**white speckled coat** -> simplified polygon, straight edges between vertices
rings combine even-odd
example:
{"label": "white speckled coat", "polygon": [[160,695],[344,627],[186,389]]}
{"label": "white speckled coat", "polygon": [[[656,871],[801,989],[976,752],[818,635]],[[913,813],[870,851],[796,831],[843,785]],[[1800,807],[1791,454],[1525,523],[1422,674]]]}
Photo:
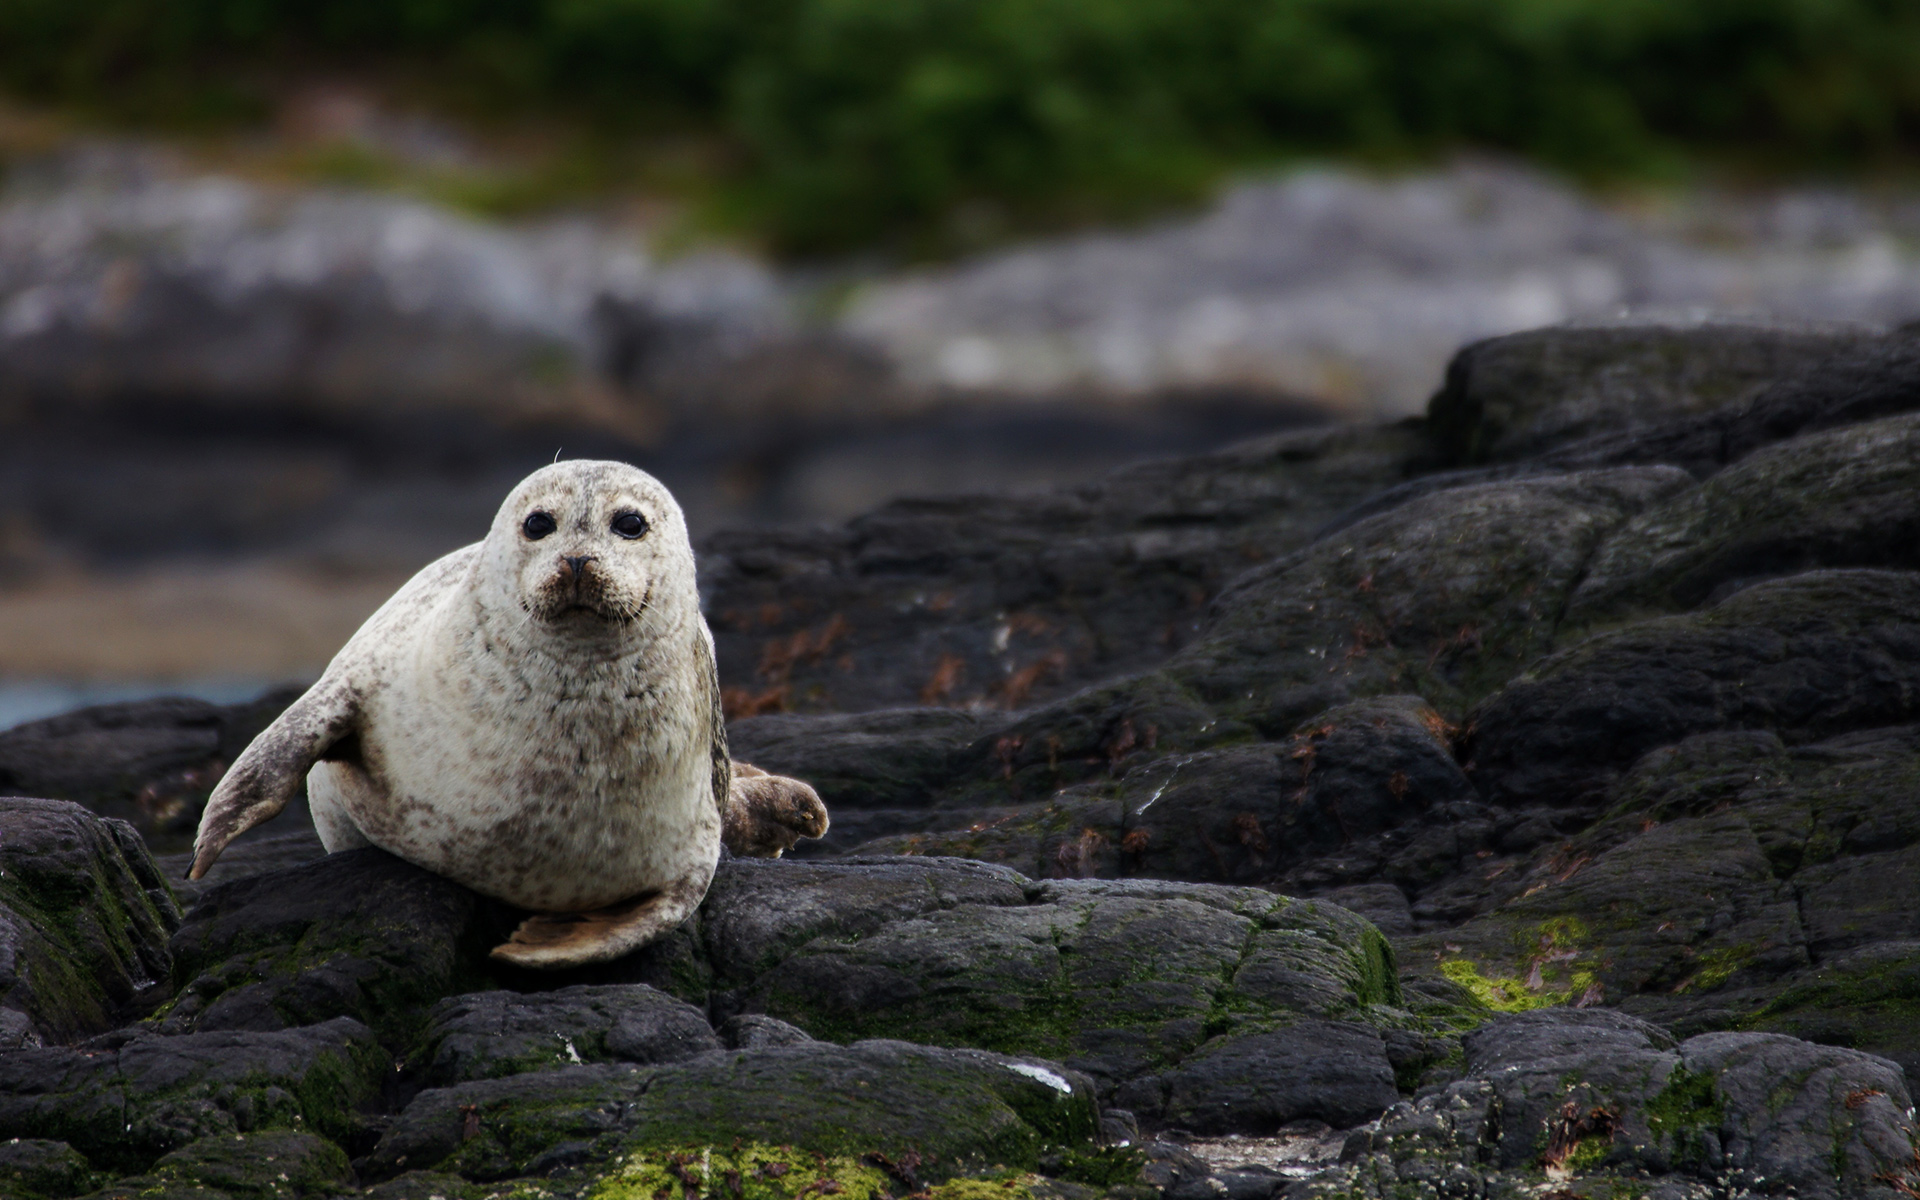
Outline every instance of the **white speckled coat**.
{"label": "white speckled coat", "polygon": [[306,773],[316,825],[330,852],[370,843],[486,894],[538,912],[579,912],[666,890],[676,893],[677,925],[702,897],[717,860],[729,772],[711,638],[699,611],[694,565],[683,517],[664,487],[641,471],[617,462],[566,462],[535,472],[506,499],[485,539],[424,568],[371,617],[334,659],[321,679],[243,753],[210,800],[196,846],[197,877],[232,837],[280,810]]}

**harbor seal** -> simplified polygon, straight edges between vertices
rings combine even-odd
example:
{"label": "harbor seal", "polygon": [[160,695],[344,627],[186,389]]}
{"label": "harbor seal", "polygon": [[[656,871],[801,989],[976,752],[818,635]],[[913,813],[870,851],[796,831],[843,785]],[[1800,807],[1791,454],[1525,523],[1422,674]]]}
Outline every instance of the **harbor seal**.
{"label": "harbor seal", "polygon": [[724,843],[737,854],[771,856],[827,830],[827,812],[810,786],[729,761],[711,636],[700,613],[693,556],[682,513],[664,485],[638,469],[618,462],[568,461],[537,470],[507,496],[485,539],[429,564],[396,592],[346,644],[316,683],[248,746],[212,793],[199,828],[190,876],[200,879],[234,837],[281,811],[306,777],[315,825],[329,853],[370,844],[534,914],[492,955],[523,967],[555,968],[619,957],[678,927],[703,899]]}

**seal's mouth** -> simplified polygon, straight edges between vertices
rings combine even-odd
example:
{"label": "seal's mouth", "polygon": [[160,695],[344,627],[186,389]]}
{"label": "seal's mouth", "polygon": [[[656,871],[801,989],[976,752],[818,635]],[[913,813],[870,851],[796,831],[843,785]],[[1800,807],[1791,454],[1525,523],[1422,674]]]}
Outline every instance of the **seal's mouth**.
{"label": "seal's mouth", "polygon": [[610,625],[630,623],[646,610],[651,600],[651,585],[636,601],[622,589],[612,586],[597,572],[590,570],[577,573],[563,570],[548,578],[525,608],[532,615],[548,623],[571,625],[590,622]]}

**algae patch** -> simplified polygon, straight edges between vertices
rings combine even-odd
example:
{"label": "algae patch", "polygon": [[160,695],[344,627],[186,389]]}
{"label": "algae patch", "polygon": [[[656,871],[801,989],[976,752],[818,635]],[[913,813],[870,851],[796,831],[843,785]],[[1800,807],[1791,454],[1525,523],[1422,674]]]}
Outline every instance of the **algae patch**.
{"label": "algae patch", "polygon": [[1483,973],[1473,960],[1462,957],[1443,960],[1438,969],[1445,978],[1465,989],[1478,1003],[1496,1012],[1518,1012],[1578,1002],[1598,993],[1600,983],[1594,968],[1581,963],[1589,933],[1580,919],[1567,916],[1544,921],[1529,932],[1515,932],[1525,956],[1526,976],[1491,976]]}
{"label": "algae patch", "polygon": [[842,1200],[878,1200],[898,1189],[884,1170],[847,1156],[829,1156],[759,1143],[740,1143],[731,1147],[691,1146],[647,1148],[622,1157],[617,1168],[588,1193],[589,1200],[793,1200],[817,1195],[838,1197]]}

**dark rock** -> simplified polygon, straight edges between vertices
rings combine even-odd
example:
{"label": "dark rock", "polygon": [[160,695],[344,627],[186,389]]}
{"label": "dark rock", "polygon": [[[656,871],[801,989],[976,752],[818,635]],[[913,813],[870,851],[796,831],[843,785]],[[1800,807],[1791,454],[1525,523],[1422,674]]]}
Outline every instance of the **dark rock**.
{"label": "dark rock", "polygon": [[253,876],[218,886],[203,895],[172,941],[178,997],[160,1016],[159,1027],[168,1032],[222,1029],[275,1030],[351,1016],[369,1024],[396,1045],[404,1043],[424,1018],[428,1006],[445,996],[486,986],[485,951],[497,940],[482,901],[464,888],[373,848],[333,855],[303,867]]}
{"label": "dark rock", "polygon": [[[1415,836],[1405,826],[1456,819],[1478,797],[1450,751],[1451,724],[1416,697],[1388,696],[1336,706],[1284,743],[1261,742],[1151,759],[1131,768],[1118,782],[1087,783],[1063,790],[1046,803],[987,810],[945,809],[917,814],[921,828],[965,819],[967,827],[874,839],[861,852],[956,855],[1002,863],[1045,878],[1146,877],[1225,883],[1277,883],[1293,892],[1324,890],[1328,855],[1367,858],[1363,874],[1379,875],[1383,858],[1401,854]],[[1400,899],[1389,902],[1412,931],[1406,898],[1390,883],[1380,886]],[[1429,873],[1410,862],[1404,874],[1423,885]]]}
{"label": "dark rock", "polygon": [[1538,1061],[1580,1055],[1647,1050],[1669,1051],[1678,1043],[1666,1030],[1643,1020],[1609,1009],[1579,1009],[1555,1007],[1498,1016],[1462,1037],[1466,1069],[1474,1075],[1491,1075],[1505,1068],[1527,1066]]}
{"label": "dark rock", "polygon": [[1646,323],[1548,327],[1474,343],[1459,351],[1448,365],[1444,384],[1428,406],[1428,424],[1445,462],[1460,464],[1522,459],[1579,440],[1607,434],[1629,436],[1682,415],[1706,413],[1744,403],[1778,379],[1821,364],[1871,338],[1865,329],[1793,328],[1728,322],[1681,325]]}
{"label": "dark rock", "polygon": [[1910,328],[1845,350],[1809,368],[1785,377],[1760,392],[1727,423],[1725,461],[1736,461],[1760,447],[1793,436],[1913,411],[1920,406],[1920,334]]}
{"label": "dark rock", "polygon": [[1479,1185],[1493,1193],[1497,1182],[1537,1179],[1542,1168],[1576,1185],[1604,1187],[1672,1175],[1716,1187],[1824,1198],[1893,1194],[1916,1179],[1908,1092],[1895,1064],[1863,1054],[1766,1034],[1724,1033],[1704,1035],[1676,1045],[1657,1029],[1592,1013],[1544,1012],[1497,1018],[1470,1040],[1475,1074],[1410,1103],[1402,1102],[1347,1138],[1340,1168],[1301,1195],[1380,1195],[1393,1181]]}
{"label": "dark rock", "polygon": [[1274,1195],[1286,1181],[1284,1176],[1254,1171],[1222,1171],[1214,1177],[1221,1186],[1221,1200],[1265,1200]]}
{"label": "dark rock", "polygon": [[409,1171],[392,1179],[367,1189],[365,1193],[369,1200],[458,1200],[467,1194],[469,1185],[458,1176],[438,1172]]}
{"label": "dark rock", "polygon": [[227,847],[205,876],[198,880],[187,879],[193,856],[191,850],[156,857],[156,862],[183,906],[190,909],[205,893],[222,884],[264,873],[298,867],[325,857],[326,851],[315,830],[310,825],[295,831],[258,835],[244,835]]}
{"label": "dark rock", "polygon": [[1649,507],[1613,531],[1594,556],[1586,576],[1568,602],[1562,641],[1574,630],[1692,608],[1760,580],[1826,567],[1920,568],[1920,415],[1907,415],[1800,437],[1760,450],[1694,488]]}
{"label": "dark rock", "polygon": [[1596,435],[1546,452],[1533,465],[1553,469],[1585,469],[1634,463],[1671,463],[1703,478],[1765,446],[1802,434],[1920,409],[1920,339],[1909,329],[1839,350],[1825,360],[1772,382],[1747,399],[1708,412],[1679,416],[1626,432]]}
{"label": "dark rock", "polygon": [[157,849],[185,848],[197,826],[204,801],[229,764],[300,692],[283,688],[246,703],[222,706],[187,698],[165,698],[85,708],[0,732],[0,791],[75,801],[102,815],[127,820]]}
{"label": "dark rock", "polygon": [[0,1051],[37,1048],[45,1044],[26,1013],[14,1009],[0,1009]]}
{"label": "dark rock", "polygon": [[[1914,1156],[1913,1104],[1898,1066],[1884,1059],[1777,1035],[1753,1033],[1712,1033],[1690,1039],[1678,1048],[1680,1064],[1691,1080],[1667,1079],[1667,1095],[1687,1090],[1692,1080],[1711,1079],[1720,1118],[1718,1130],[1704,1127],[1702,1133],[1716,1133],[1727,1165],[1756,1182],[1767,1180],[1803,1197],[1857,1196],[1892,1177],[1910,1188],[1920,1182],[1920,1163]],[[1702,1105],[1692,1110],[1704,1118],[1714,1106]]]}
{"label": "dark rock", "polygon": [[[1748,1028],[1786,1034],[1813,1042],[1869,1050],[1898,1062],[1911,1080],[1920,1079],[1920,951],[1920,940],[1877,941],[1824,958],[1815,966],[1785,977],[1755,1012],[1741,1023]],[[1862,927],[1859,934],[1872,937],[1872,930]]]}
{"label": "dark rock", "polygon": [[1416,696],[1388,696],[1333,706],[1283,744],[1263,743],[1159,760],[1130,770],[1117,789],[1125,813],[1118,842],[1135,848],[1123,856],[1127,875],[1216,882],[1270,882],[1283,879],[1304,860],[1344,848],[1398,826],[1432,808],[1478,798],[1447,745],[1448,722]]}
{"label": "dark rock", "polygon": [[1391,884],[1355,884],[1326,892],[1318,898],[1347,909],[1363,917],[1390,938],[1414,933],[1414,923],[1407,896],[1401,888]]}
{"label": "dark rock", "polygon": [[1376,1116],[1400,1098],[1380,1033],[1369,1026],[1345,1022],[1305,1021],[1275,1029],[1236,1032],[1207,1042],[1159,1080],[1168,1093],[1163,1116],[1168,1123],[1203,1134],[1262,1133],[1293,1120],[1311,1118],[1344,1128]]}
{"label": "dark rock", "polygon": [[1159,1191],[1168,1200],[1204,1200],[1216,1194],[1209,1165],[1178,1142],[1157,1139],[1146,1146],[1147,1162],[1141,1173],[1142,1180]]}
{"label": "dark rock", "polygon": [[1701,612],[1651,621],[1594,637],[1538,664],[1477,709],[1468,746],[1475,781],[1499,804],[1570,803],[1594,799],[1638,756],[1696,733],[1727,729],[1765,729],[1796,741],[1809,741],[1854,729],[1899,723],[1920,716],[1920,574],[1853,570],[1820,571],[1755,585]]}
{"label": "dark rock", "polygon": [[342,1017],[320,1025],[274,1033],[220,1032],[173,1037],[140,1034],[103,1048],[23,1050],[0,1056],[0,1137],[51,1138],[67,1141],[96,1164],[133,1172],[147,1169],[158,1157],[204,1137],[299,1126],[334,1139],[351,1139],[362,1126],[356,1107],[378,1096],[393,1067],[365,1025]]}
{"label": "dark rock", "polygon": [[591,1062],[660,1063],[722,1048],[700,1010],[644,985],[580,986],[531,995],[502,991],[480,992],[445,1000],[431,1010],[421,1041],[422,1084],[432,1087]]}
{"label": "dark rock", "polygon": [[[943,775],[921,777],[925,806],[970,809],[1021,804],[1150,760],[1262,735],[1285,738],[1318,713],[1350,701],[1417,690],[1436,710],[1455,717],[1551,646],[1555,623],[1594,546],[1625,517],[1687,483],[1683,473],[1665,468],[1640,468],[1460,488],[1421,498],[1240,577],[1216,599],[1207,633],[1151,673],[1121,678],[1029,711],[981,733],[962,752],[943,751]],[[874,716],[835,718],[823,741],[850,737]],[[822,793],[831,808],[840,794],[831,786]]]}
{"label": "dark rock", "polygon": [[1204,636],[1168,664],[1166,671],[1228,718],[1240,717],[1260,729],[1283,735],[1336,704],[1373,695],[1417,693],[1443,714],[1456,715],[1551,647],[1554,627],[1594,548],[1628,516],[1684,487],[1687,477],[1668,468],[1637,468],[1476,485],[1439,492],[1362,522],[1294,556],[1243,575],[1215,601],[1213,620]]}
{"label": "dark rock", "polygon": [[718,1033],[728,1048],[738,1050],[753,1050],[795,1045],[814,1040],[806,1032],[791,1024],[762,1014],[742,1014],[731,1018],[720,1026]]}
{"label": "dark rock", "polygon": [[92,1173],[87,1160],[65,1142],[25,1138],[15,1138],[0,1143],[0,1193],[26,1200],[47,1200],[75,1196],[89,1189]]}
{"label": "dark rock", "polygon": [[[729,727],[729,749],[736,758],[775,772],[806,779],[837,806],[859,809],[905,806],[917,810],[924,803],[928,782],[942,780],[952,772],[951,760],[992,724],[974,713],[936,708],[881,710],[852,716],[800,717],[776,714],[735,721]],[[833,839],[844,817],[837,807],[829,839]]]}
{"label": "dark rock", "polygon": [[[855,711],[915,704],[971,702],[1016,709],[1066,694],[1089,683],[1160,662],[1191,638],[1208,601],[1224,582],[1250,565],[1296,549],[1344,509],[1399,478],[1423,446],[1417,431],[1393,427],[1287,434],[1208,455],[1131,467],[1095,484],[1038,496],[895,502],[838,530],[721,534],[708,541],[701,569],[730,716],[783,711]],[[789,764],[742,755],[772,771]]]}
{"label": "dark rock", "polygon": [[9,1011],[5,1037],[15,1045],[31,1045],[37,1040],[61,1041],[114,1028],[169,975],[167,938],[180,919],[179,910],[145,846],[125,822],[101,820],[76,803],[0,797],[0,1011]]}
{"label": "dark rock", "polygon": [[790,1145],[821,1153],[860,1156],[877,1152],[898,1160],[917,1150],[929,1180],[993,1164],[1032,1167],[1044,1145],[1089,1146],[1098,1133],[1097,1112],[1087,1080],[1057,1065],[968,1050],[944,1050],[872,1040],[845,1047],[817,1043],[764,1050],[720,1052],[661,1067],[585,1066],[421,1092],[396,1121],[369,1159],[368,1171],[377,1176],[408,1168],[452,1168],[472,1179],[498,1179],[523,1173],[536,1158],[564,1142],[586,1143],[580,1162],[606,1162],[622,1151],[749,1142]]}
{"label": "dark rock", "polygon": [[[795,948],[741,991],[741,1002],[833,1040],[910,1034],[921,1041],[1058,1057],[1096,1079],[1104,1094],[1135,1111],[1158,1118],[1165,1090],[1146,1079],[1178,1064],[1207,1041],[1209,1022],[1223,1011],[1245,1020],[1359,1016],[1399,997],[1386,944],[1366,923],[1343,910],[1257,891],[1172,883],[1059,881],[1037,886],[1024,906],[959,904],[893,922],[853,940],[825,935]],[[1379,1069],[1392,1078],[1382,1051]]]}
{"label": "dark rock", "polygon": [[704,937],[721,985],[737,986],[756,979],[808,943],[855,942],[894,922],[961,906],[1016,906],[1025,903],[1026,879],[1004,868],[963,861],[899,858],[811,863],[737,858],[721,865],[700,915]]}

